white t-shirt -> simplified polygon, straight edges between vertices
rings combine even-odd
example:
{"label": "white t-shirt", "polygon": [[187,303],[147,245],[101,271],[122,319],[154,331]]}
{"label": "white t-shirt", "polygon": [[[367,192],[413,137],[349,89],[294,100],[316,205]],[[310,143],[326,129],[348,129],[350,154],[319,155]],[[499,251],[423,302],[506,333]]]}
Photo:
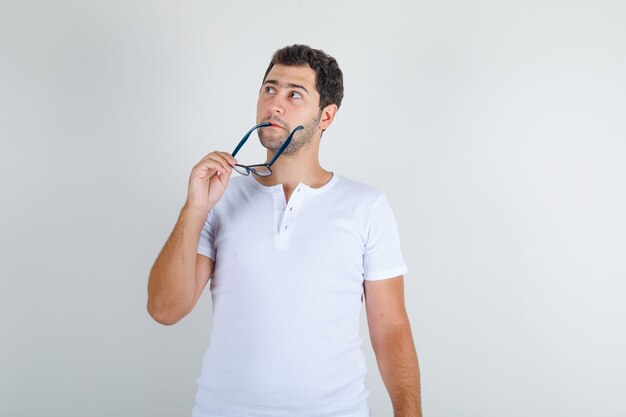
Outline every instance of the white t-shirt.
{"label": "white t-shirt", "polygon": [[252,175],[231,178],[224,195],[208,216],[199,239],[198,253],[216,260],[210,285],[213,307],[211,338],[199,379],[193,417],[369,417],[370,411],[367,401],[369,391],[364,387],[365,361],[360,347],[364,339],[359,334],[359,322],[363,296],[363,280],[380,280],[405,274],[407,270],[401,252],[396,222],[384,192],[335,174],[327,184],[315,189],[300,182],[287,203],[282,185],[263,186]]}

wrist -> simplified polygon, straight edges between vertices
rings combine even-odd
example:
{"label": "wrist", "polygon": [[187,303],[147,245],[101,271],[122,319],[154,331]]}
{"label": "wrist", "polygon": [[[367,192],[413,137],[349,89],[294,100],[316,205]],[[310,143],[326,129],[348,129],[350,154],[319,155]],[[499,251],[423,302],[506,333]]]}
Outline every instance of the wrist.
{"label": "wrist", "polygon": [[212,208],[213,207],[207,208],[202,208],[196,207],[192,205],[187,202],[186,201],[181,210],[181,215],[185,214],[192,217],[201,217],[203,221],[204,220],[205,220],[209,213]]}

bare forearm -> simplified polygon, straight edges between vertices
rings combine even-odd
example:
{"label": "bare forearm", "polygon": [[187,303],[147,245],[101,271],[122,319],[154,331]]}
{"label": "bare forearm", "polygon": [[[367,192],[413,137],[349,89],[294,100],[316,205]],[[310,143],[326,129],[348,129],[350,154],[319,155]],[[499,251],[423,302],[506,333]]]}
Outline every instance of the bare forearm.
{"label": "bare forearm", "polygon": [[152,268],[150,275],[148,287],[148,309],[151,315],[158,321],[164,324],[170,324],[177,321],[187,313],[193,301],[196,289],[195,271],[198,241],[201,230],[208,213],[185,206],[181,210],[177,223]]}
{"label": "bare forearm", "polygon": [[373,341],[373,345],[382,379],[389,393],[394,408],[394,417],[422,417],[419,365],[410,327],[408,323],[379,336]]}

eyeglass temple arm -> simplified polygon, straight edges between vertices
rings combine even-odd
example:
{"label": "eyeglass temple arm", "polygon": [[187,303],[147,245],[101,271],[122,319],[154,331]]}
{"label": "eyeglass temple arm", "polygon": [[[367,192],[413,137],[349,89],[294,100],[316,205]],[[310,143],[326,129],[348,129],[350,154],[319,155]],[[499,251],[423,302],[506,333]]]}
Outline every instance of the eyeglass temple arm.
{"label": "eyeglass temple arm", "polygon": [[305,128],[301,125],[299,125],[292,131],[288,138],[285,142],[277,152],[274,157],[269,163],[267,166],[269,168],[282,153],[289,144],[291,141],[294,134],[299,130],[301,130]]}
{"label": "eyeglass temple arm", "polygon": [[253,127],[246,133],[230,156],[234,157],[248,139],[252,132],[257,129],[262,127],[266,127],[271,125],[272,124],[268,122],[265,122],[258,124]]}

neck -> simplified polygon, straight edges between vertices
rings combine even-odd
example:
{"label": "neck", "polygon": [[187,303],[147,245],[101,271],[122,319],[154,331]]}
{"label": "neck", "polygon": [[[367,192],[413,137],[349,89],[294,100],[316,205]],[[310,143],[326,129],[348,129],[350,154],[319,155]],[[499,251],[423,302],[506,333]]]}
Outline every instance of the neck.
{"label": "neck", "polygon": [[[318,156],[318,149],[314,147],[301,148],[297,154],[292,155],[286,154],[282,154],[271,167],[272,175],[268,177],[257,177],[256,180],[263,185],[270,186],[278,184],[282,184],[286,191],[293,190],[300,182],[314,188],[319,188],[328,182],[332,177],[332,173],[321,167]],[[267,151],[267,161],[269,161],[274,157],[274,152]]]}

